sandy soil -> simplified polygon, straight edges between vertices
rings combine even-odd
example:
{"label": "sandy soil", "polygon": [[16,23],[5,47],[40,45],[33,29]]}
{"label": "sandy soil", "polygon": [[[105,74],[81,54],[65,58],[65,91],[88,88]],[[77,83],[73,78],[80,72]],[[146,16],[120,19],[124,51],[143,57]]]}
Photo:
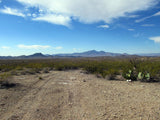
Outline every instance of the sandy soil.
{"label": "sandy soil", "polygon": [[[52,71],[46,74],[28,75],[15,76],[10,80],[15,83],[19,84],[15,87],[7,89],[0,89],[0,120],[160,120],[160,83],[147,83],[133,82],[129,83],[125,81],[109,81],[101,78],[97,78],[93,75],[86,74],[78,70],[75,71]],[[39,79],[40,76],[44,79]]]}

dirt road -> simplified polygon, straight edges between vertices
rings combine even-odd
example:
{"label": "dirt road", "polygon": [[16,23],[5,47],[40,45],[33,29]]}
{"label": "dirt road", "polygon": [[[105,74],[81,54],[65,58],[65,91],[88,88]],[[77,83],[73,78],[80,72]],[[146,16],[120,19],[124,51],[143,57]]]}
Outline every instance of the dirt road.
{"label": "dirt road", "polygon": [[160,120],[160,83],[145,83],[135,82],[129,83],[125,81],[110,81],[99,78],[97,78],[93,75],[86,74],[78,70],[75,71],[52,71],[46,74],[32,75],[14,76],[11,81],[18,84],[16,87],[7,89],[0,89],[0,120]]}

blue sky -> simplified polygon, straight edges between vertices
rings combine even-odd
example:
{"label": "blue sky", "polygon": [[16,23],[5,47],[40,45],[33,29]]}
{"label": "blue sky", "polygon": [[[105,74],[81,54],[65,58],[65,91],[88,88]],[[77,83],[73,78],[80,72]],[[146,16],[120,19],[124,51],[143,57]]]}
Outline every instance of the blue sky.
{"label": "blue sky", "polygon": [[100,0],[102,1],[96,0],[0,0],[0,56],[6,56],[10,55],[14,56],[23,55],[27,55],[39,52],[46,54],[68,53],[88,51],[89,50],[102,50],[107,52],[122,53],[127,53],[131,54],[138,53],[160,53],[160,0]]}

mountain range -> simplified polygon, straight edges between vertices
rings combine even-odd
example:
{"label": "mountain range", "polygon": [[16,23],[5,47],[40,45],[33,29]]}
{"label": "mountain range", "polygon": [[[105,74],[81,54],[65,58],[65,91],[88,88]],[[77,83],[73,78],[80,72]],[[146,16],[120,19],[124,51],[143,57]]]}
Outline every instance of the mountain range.
{"label": "mountain range", "polygon": [[101,51],[91,50],[92,51],[81,52],[83,53],[78,53],[64,54],[56,54],[52,56],[65,57],[69,56],[78,57],[94,57],[107,56],[118,56],[125,55],[127,54],[114,53]]}
{"label": "mountain range", "polygon": [[91,50],[89,51],[78,53],[58,54],[48,55],[47,53],[46,55],[41,53],[36,53],[31,55],[25,56],[27,55],[17,56],[0,56],[0,59],[29,59],[44,58],[50,58],[65,57],[103,57],[108,56],[112,57],[123,56],[145,56],[156,57],[160,56],[160,53],[156,53],[140,54],[135,54],[133,55],[125,53],[121,54],[122,53],[114,53],[102,51]]}

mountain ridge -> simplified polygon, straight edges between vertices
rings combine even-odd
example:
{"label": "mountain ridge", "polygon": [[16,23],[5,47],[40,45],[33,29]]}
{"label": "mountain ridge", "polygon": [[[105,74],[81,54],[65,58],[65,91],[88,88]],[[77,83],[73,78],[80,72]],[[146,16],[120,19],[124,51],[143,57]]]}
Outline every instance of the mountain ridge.
{"label": "mountain ridge", "polygon": [[47,55],[40,53],[35,53],[31,55],[27,55],[15,56],[0,56],[0,59],[28,59],[43,58],[49,58],[64,57],[106,57],[104,56],[108,57],[107,56],[111,57],[124,56],[140,56],[155,57],[159,57],[160,55],[160,53],[152,53],[138,54],[134,54],[120,53],[116,53],[101,51],[91,50],[89,51],[82,52],[76,53],[66,53],[62,54],[64,53],[60,54],[45,54]]}
{"label": "mountain ridge", "polygon": [[54,54],[57,56],[64,56],[62,57],[67,56],[74,56],[77,57],[75,56],[84,57],[94,57],[107,56],[120,56],[125,54],[115,53],[102,51],[90,50],[91,51],[80,52],[82,53],[77,53],[63,54]]}

